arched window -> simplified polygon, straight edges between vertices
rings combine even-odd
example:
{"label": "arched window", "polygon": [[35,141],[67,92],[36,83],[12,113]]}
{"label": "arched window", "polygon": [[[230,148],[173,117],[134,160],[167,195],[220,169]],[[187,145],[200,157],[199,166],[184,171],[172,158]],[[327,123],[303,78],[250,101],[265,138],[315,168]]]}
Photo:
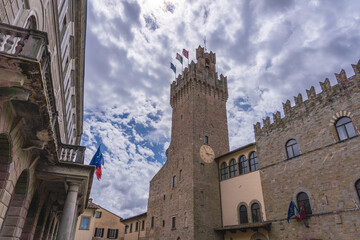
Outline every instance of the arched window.
{"label": "arched window", "polygon": [[287,158],[292,158],[298,156],[299,154],[298,144],[297,144],[296,140],[293,139],[289,140],[286,144]]}
{"label": "arched window", "polygon": [[360,199],[360,179],[356,181],[358,182],[355,183],[355,187],[358,195],[359,201]]}
{"label": "arched window", "polygon": [[312,214],[311,206],[310,203],[308,195],[304,192],[300,192],[297,196],[297,204],[299,208],[300,211],[302,204],[305,209],[305,212],[307,216]]}
{"label": "arched window", "polygon": [[248,165],[246,157],[243,154],[239,159],[239,174],[244,174],[248,172]]}
{"label": "arched window", "polygon": [[248,223],[248,218],[247,209],[245,205],[241,205],[239,209],[240,219],[240,224]]}
{"label": "arched window", "polygon": [[237,164],[235,160],[236,159],[232,159],[230,162],[229,167],[230,174],[230,178],[238,176],[237,175]]}
{"label": "arched window", "polygon": [[251,208],[252,218],[252,222],[260,222],[261,220],[261,218],[260,207],[258,203],[253,203],[255,204],[252,204]]}
{"label": "arched window", "polygon": [[258,160],[256,152],[252,152],[250,155],[249,161],[250,167],[250,171],[254,171],[258,169]]}
{"label": "arched window", "polygon": [[338,135],[340,141],[345,140],[352,137],[356,136],[356,132],[353,125],[351,118],[347,117],[343,117],[339,119],[338,119],[335,125]]}
{"label": "arched window", "polygon": [[225,180],[228,179],[228,168],[226,162],[223,162],[221,165],[221,180]]}

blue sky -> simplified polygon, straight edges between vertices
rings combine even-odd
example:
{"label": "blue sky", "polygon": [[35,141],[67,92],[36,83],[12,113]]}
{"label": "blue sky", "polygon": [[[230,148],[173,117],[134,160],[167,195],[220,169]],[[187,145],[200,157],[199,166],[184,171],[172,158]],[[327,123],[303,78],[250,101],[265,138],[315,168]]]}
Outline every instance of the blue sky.
{"label": "blue sky", "polygon": [[86,163],[88,163],[101,141],[105,160],[105,164],[101,181],[94,180],[91,196],[95,202],[125,218],[146,211],[149,182],[166,160],[164,153],[170,141],[171,119],[171,108],[169,102],[169,88],[174,76],[168,64],[172,61],[180,72],[181,66],[175,58],[177,52],[181,53],[183,48],[190,51],[190,61],[194,60],[195,50],[207,38],[207,49],[216,52],[218,73],[228,77],[229,98],[227,104],[230,145],[232,149],[254,141],[253,124],[277,111],[282,111],[282,103],[289,99],[294,104],[293,96],[302,93],[304,100],[307,99],[306,90],[314,86],[317,92],[321,91],[319,83],[328,77],[332,85],[337,84],[333,73],[345,69],[349,77],[354,74],[350,65],[360,59],[360,30],[360,2],[352,0],[308,0],[300,1],[282,0],[242,1],[220,0],[174,1],[151,0],[130,1],[126,0],[88,0],[88,11],[86,53],[84,130],[82,144],[87,146]]}

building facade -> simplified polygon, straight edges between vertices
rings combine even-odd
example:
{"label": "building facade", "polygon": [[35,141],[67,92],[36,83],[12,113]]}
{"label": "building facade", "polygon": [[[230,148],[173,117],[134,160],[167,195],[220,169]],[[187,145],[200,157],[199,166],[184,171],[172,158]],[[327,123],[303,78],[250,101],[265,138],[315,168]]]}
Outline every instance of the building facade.
{"label": "building facade", "polygon": [[145,213],[122,220],[122,223],[125,224],[124,240],[142,240],[146,239],[145,236],[146,231],[145,230],[145,226],[147,218],[147,214],[145,211]]}
{"label": "building facade", "polygon": [[[360,166],[359,161],[360,151],[360,61],[353,65],[355,76],[347,77],[344,69],[336,76],[338,84],[331,86],[328,79],[320,83],[322,92],[316,94],[314,86],[307,90],[307,100],[303,100],[301,93],[294,99],[296,104],[292,107],[289,100],[284,103],[284,117],[278,112],[273,115],[273,121],[268,117],[261,123],[254,124],[255,142],[229,152],[226,110],[227,88],[227,79],[221,75],[218,81],[215,69],[215,54],[205,52],[200,46],[196,51],[197,63],[192,62],[171,86],[170,101],[173,110],[171,143],[166,153],[167,161],[151,181],[146,222],[146,234],[144,239],[195,239],[258,240],[280,239],[311,240],[360,239]],[[292,217],[287,221],[289,205],[291,201],[296,205],[304,218],[299,222]]]}
{"label": "building facade", "polygon": [[85,147],[79,146],[82,132],[85,35],[86,25],[86,0],[16,0],[0,2],[0,228],[0,239],[73,239],[77,217],[86,207],[92,183],[94,167],[83,165]]}
{"label": "building facade", "polygon": [[89,199],[88,205],[84,212],[79,216],[75,233],[75,240],[98,240],[117,239],[124,240],[125,225],[122,221],[121,217],[115,214],[92,202],[92,199]]}

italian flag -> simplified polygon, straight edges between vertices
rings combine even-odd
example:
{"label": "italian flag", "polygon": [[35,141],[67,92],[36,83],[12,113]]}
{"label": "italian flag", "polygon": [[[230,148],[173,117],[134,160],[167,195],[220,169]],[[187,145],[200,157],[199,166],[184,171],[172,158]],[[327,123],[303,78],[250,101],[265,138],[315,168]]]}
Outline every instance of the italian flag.
{"label": "italian flag", "polygon": [[295,216],[295,217],[297,221],[301,221],[302,219],[301,215],[299,210],[293,201],[291,201],[288,209],[288,215],[287,220],[289,223],[289,219],[293,216]]}
{"label": "italian flag", "polygon": [[177,52],[176,59],[179,60],[181,64],[183,63],[183,59],[181,55],[178,53]]}

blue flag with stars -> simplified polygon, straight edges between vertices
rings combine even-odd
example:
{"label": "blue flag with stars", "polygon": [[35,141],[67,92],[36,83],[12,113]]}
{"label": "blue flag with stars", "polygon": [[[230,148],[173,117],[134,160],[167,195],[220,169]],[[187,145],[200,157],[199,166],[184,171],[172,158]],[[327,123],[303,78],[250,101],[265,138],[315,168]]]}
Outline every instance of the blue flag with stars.
{"label": "blue flag with stars", "polygon": [[174,72],[176,75],[176,68],[173,63],[170,63],[170,67]]}
{"label": "blue flag with stars", "polygon": [[100,149],[100,146],[99,146],[89,165],[93,165],[97,168],[96,169],[101,165],[104,165],[104,159]]}

